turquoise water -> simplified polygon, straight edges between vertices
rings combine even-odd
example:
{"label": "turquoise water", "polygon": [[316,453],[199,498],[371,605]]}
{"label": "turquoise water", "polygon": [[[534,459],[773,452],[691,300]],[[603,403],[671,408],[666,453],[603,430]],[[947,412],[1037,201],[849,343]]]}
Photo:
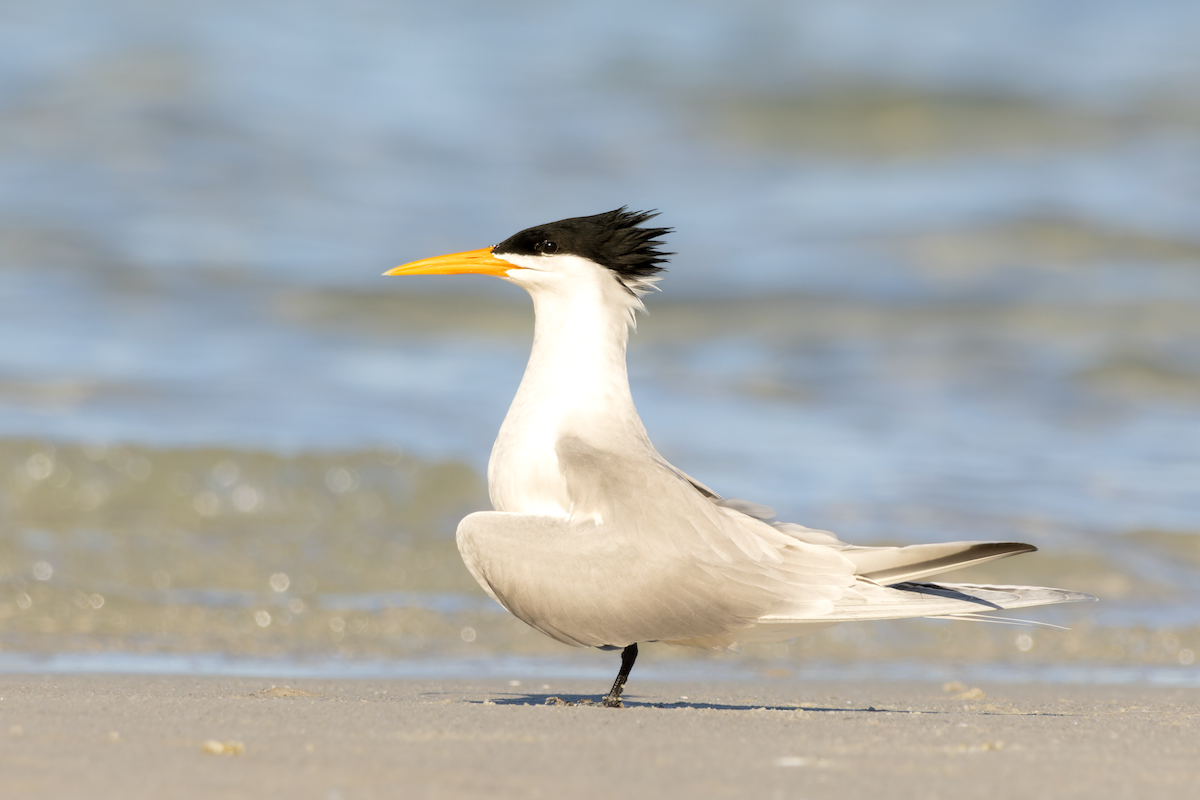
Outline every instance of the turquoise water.
{"label": "turquoise water", "polygon": [[528,354],[532,312],[522,293],[489,278],[383,279],[379,273],[408,259],[491,244],[530,224],[627,205],[661,208],[676,256],[629,349],[635,399],[661,452],[719,492],[771,505],[783,516],[863,544],[1016,537],[1043,549],[973,577],[1066,586],[1101,596],[1103,604],[1039,610],[1036,619],[1072,626],[1070,634],[945,623],[843,626],[782,648],[748,652],[752,664],[950,662],[978,669],[1189,670],[1200,639],[1200,106],[1195,4],[814,2],[609,4],[493,3],[175,3],[169,7],[64,0],[0,10],[0,656],[0,665],[174,658],[208,672],[218,663],[478,663],[489,658],[574,658],[492,607],[461,567],[451,539],[458,518],[487,504],[481,471]]}

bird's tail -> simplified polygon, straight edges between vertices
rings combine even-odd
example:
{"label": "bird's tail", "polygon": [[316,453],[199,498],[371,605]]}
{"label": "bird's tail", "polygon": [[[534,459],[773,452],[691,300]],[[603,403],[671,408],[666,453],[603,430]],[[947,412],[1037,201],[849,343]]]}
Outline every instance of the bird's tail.
{"label": "bird's tail", "polygon": [[856,620],[893,619],[911,617],[959,617],[972,620],[987,612],[1069,602],[1091,602],[1097,599],[1088,594],[1049,587],[919,583],[905,582],[889,586],[861,587],[862,591],[849,595],[836,603],[831,613],[822,616],[823,620],[838,622]]}

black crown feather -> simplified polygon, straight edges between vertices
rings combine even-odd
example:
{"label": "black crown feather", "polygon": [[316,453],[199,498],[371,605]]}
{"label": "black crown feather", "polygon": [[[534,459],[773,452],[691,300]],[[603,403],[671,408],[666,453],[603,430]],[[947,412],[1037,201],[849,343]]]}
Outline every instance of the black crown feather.
{"label": "black crown feather", "polygon": [[639,225],[659,215],[654,211],[628,211],[626,206],[615,210],[591,216],[570,218],[529,228],[516,234],[493,248],[493,253],[531,255],[556,253],[575,255],[587,258],[611,270],[628,281],[637,282],[661,272],[668,253],[659,249],[663,244],[660,238],[671,232],[671,228],[643,228]]}

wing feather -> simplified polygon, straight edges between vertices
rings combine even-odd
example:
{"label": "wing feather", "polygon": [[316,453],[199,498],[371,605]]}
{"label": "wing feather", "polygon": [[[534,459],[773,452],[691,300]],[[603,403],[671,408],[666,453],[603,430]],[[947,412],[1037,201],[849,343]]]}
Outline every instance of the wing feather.
{"label": "wing feather", "polygon": [[661,641],[707,647],[727,647],[737,642],[781,640],[842,621],[923,616],[969,616],[997,609],[1092,599],[1086,595],[1049,588],[914,583],[912,579],[1033,549],[1025,544],[972,542],[885,548],[852,547],[825,532],[771,521],[770,509],[743,501],[723,501],[668,464],[597,447],[577,437],[563,437],[555,451],[571,499],[568,517],[485,511],[467,516],[458,527],[458,545],[470,572],[492,597],[523,621],[554,638],[571,645],[622,647],[636,642]]}
{"label": "wing feather", "polygon": [[846,546],[841,553],[855,563],[857,574],[881,584],[890,585],[921,579],[937,574],[1023,553],[1036,551],[1036,547],[1028,544],[999,542],[953,542],[949,543],[921,544],[901,547],[868,547]]}

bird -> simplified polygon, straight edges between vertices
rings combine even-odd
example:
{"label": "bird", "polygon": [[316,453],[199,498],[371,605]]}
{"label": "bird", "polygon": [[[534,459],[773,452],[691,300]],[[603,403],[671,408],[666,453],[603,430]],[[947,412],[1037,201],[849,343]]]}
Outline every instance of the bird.
{"label": "bird", "polygon": [[940,573],[1036,550],[1032,545],[1014,542],[970,541],[899,546],[860,546],[843,542],[830,532],[777,520],[771,507],[723,496],[668,462],[652,444],[632,398],[626,363],[627,345],[647,292],[655,288],[665,269],[664,237],[673,229],[647,226],[659,212],[621,209],[529,227],[493,246],[413,261],[383,273],[390,276],[480,274],[498,277],[526,290],[533,300],[535,323],[530,359],[491,452],[487,472],[491,511],[477,511],[460,520],[455,539],[467,569],[489,596],[529,626],[564,644],[622,651],[618,676],[600,705],[618,708],[641,643],[656,642],[713,649],[733,649],[744,643],[785,641],[841,622],[919,617],[988,620],[984,612],[1054,603],[1096,600],[1088,594],[1047,587],[933,583],[925,579]]}

